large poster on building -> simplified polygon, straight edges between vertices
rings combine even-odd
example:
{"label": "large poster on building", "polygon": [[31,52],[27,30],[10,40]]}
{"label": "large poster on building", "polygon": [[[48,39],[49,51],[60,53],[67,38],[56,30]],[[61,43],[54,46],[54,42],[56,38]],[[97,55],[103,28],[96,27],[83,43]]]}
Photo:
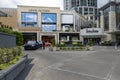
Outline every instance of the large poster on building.
{"label": "large poster on building", "polygon": [[63,14],[62,17],[62,22],[61,20],[62,24],[73,24],[74,19],[73,21],[73,15],[67,14],[69,15]]}
{"label": "large poster on building", "polygon": [[24,22],[37,22],[37,13],[33,12],[22,12],[21,15],[21,21]]}
{"label": "large poster on building", "polygon": [[54,30],[56,30],[56,25],[44,25],[46,24],[42,25],[42,31],[45,32],[50,32]]}
{"label": "large poster on building", "polygon": [[56,23],[56,14],[54,13],[43,13],[42,16],[42,23]]}
{"label": "large poster on building", "polygon": [[56,14],[54,13],[42,13],[42,31],[45,32],[50,32],[57,29],[56,24],[57,20],[56,22]]}

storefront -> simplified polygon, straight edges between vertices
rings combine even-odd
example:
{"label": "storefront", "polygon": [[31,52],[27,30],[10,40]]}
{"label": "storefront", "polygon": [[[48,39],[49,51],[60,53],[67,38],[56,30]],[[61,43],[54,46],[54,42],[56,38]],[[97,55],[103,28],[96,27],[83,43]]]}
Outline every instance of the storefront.
{"label": "storefront", "polygon": [[85,28],[87,29],[82,29],[80,33],[81,39],[82,37],[82,41],[84,44],[88,44],[88,43],[91,38],[94,45],[99,45],[101,43],[103,36],[103,32],[101,28]]}
{"label": "storefront", "polygon": [[37,40],[37,33],[23,33],[23,43],[25,43],[29,40]]}
{"label": "storefront", "polygon": [[76,42],[76,43],[79,42],[80,42],[80,33],[78,32],[79,33],[75,32],[62,32],[60,33],[59,34],[59,43],[62,44],[63,43],[67,45],[71,45]]}

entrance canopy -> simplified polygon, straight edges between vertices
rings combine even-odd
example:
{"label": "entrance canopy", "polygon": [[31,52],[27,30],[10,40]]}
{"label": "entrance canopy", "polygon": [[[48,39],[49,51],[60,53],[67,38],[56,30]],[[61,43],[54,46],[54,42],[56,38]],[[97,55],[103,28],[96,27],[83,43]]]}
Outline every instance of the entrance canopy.
{"label": "entrance canopy", "polygon": [[103,36],[103,32],[101,28],[84,28],[86,29],[82,29],[80,33],[82,37],[94,37],[92,38],[97,37],[102,37]]}

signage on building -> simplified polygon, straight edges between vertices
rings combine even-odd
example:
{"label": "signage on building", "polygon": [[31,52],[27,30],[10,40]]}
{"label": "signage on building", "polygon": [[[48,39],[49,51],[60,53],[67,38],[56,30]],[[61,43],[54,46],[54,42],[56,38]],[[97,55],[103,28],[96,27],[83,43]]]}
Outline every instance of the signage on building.
{"label": "signage on building", "polygon": [[87,29],[82,29],[80,33],[81,33],[81,36],[98,36],[103,35],[103,32],[101,28],[85,28]]}
{"label": "signage on building", "polygon": [[34,12],[51,12],[49,10],[41,9],[29,9],[29,11]]}
{"label": "signage on building", "polygon": [[93,28],[94,29],[86,29],[86,33],[98,33],[99,31]]}

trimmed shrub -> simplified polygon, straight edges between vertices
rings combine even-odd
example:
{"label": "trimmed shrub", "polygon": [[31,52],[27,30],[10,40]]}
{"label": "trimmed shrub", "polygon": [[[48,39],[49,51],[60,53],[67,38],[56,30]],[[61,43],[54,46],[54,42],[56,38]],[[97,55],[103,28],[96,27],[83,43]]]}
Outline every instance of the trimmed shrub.
{"label": "trimmed shrub", "polygon": [[[22,51],[20,47],[15,47],[13,48],[7,48],[9,49],[5,48],[0,48],[0,66],[4,64],[9,64],[9,62],[13,63],[14,61],[14,59],[18,60],[16,58],[22,55]],[[12,60],[13,62],[11,62]]]}

